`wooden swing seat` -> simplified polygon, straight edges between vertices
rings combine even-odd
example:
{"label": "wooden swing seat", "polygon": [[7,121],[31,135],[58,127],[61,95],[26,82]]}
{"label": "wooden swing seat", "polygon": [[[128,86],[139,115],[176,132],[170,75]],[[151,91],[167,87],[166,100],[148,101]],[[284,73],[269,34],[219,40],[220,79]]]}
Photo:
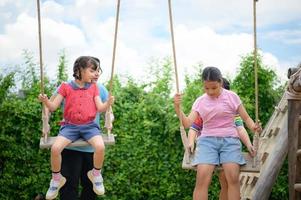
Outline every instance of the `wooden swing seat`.
{"label": "wooden swing seat", "polygon": [[[260,160],[258,159],[256,162],[254,168],[253,165],[253,157],[251,157],[249,153],[245,152],[242,153],[246,161],[246,164],[240,167],[240,172],[246,172],[259,173],[261,165],[260,164]],[[184,153],[182,164],[182,168],[184,169],[191,170],[196,170],[196,166],[192,166],[189,157],[188,159],[189,155],[186,153]],[[222,168],[223,167],[220,166],[216,167],[216,170],[222,170]],[[258,157],[259,159],[260,158],[259,154]]]}
{"label": "wooden swing seat", "polygon": [[[40,138],[40,148],[43,149],[50,149],[53,144],[56,138],[56,136],[51,136],[53,137],[48,137],[46,143],[44,137]],[[107,135],[109,134],[102,134],[103,142],[104,140],[105,145],[114,145],[115,143],[115,136],[113,134]],[[82,139],[80,139],[76,141],[69,144],[68,147],[76,147],[89,146],[90,144],[86,141]]]}

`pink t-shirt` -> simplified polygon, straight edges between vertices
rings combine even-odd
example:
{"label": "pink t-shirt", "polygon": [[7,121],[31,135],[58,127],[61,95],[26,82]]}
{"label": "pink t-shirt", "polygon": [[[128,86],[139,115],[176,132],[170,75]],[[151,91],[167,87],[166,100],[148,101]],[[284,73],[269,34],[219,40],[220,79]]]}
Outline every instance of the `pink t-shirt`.
{"label": "pink t-shirt", "polygon": [[89,84],[85,87],[83,88],[79,88],[71,84],[66,83],[62,83],[58,90],[58,93],[62,95],[65,99],[64,112],[64,117],[65,123],[74,124],[79,125],[86,124],[93,121],[95,119],[97,111],[94,99],[95,96],[99,96],[99,91],[95,83],[91,84]]}
{"label": "pink t-shirt", "polygon": [[203,120],[203,127],[201,137],[211,136],[220,137],[239,137],[237,131],[233,122],[234,118],[237,113],[238,108],[241,103],[239,96],[233,92],[228,90],[222,89],[220,96],[216,98],[211,97],[206,94],[204,94],[197,99],[192,106],[192,110],[198,112],[200,116]]}

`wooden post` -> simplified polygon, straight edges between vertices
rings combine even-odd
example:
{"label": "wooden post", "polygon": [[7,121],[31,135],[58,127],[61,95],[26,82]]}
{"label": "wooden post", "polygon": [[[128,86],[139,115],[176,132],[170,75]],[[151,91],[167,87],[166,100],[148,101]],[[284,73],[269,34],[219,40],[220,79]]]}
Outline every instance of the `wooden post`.
{"label": "wooden post", "polygon": [[279,132],[277,136],[278,137],[277,142],[275,145],[276,147],[273,153],[274,154],[270,154],[268,159],[266,160],[265,167],[266,170],[262,170],[259,177],[254,189],[255,192],[254,192],[252,200],[268,200],[274,184],[282,166],[287,154],[288,145],[287,130],[288,123],[285,121]]}
{"label": "wooden post", "polygon": [[288,101],[288,143],[289,141],[288,154],[289,188],[289,200],[301,200],[301,194],[299,188],[301,184],[301,172],[299,168],[301,167],[301,163],[300,159],[297,159],[297,152],[301,147],[301,131],[299,131],[300,121],[299,119],[301,111],[301,69],[299,64],[298,68],[293,68],[289,69],[288,74],[288,78],[290,78],[288,85],[287,97]]}
{"label": "wooden post", "polygon": [[291,200],[300,199],[299,194],[298,196],[295,190],[294,186],[296,182],[296,174],[297,154],[298,145],[299,129],[299,118],[301,106],[301,100],[296,100],[288,99],[288,139],[289,145],[288,152],[289,182],[289,199]]}

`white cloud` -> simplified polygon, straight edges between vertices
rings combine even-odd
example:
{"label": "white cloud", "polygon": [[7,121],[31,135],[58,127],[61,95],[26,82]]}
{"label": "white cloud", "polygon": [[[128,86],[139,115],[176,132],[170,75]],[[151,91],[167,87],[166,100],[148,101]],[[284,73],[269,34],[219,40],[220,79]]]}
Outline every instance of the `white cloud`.
{"label": "white cloud", "polygon": [[63,6],[59,4],[54,1],[47,1],[42,4],[41,12],[43,17],[45,17],[50,18],[54,20],[58,20],[63,19],[63,18],[65,14],[65,10]]}
{"label": "white cloud", "polygon": [[0,5],[1,7],[5,5],[10,1],[8,0],[2,0],[1,2],[0,0]]}
{"label": "white cloud", "polygon": [[[181,0],[189,5],[189,7],[183,7],[183,5],[181,10],[186,10],[181,17],[187,17],[187,13],[191,14],[190,18],[196,20],[205,21],[207,25],[209,24],[214,27],[227,28],[227,26],[231,26],[236,25],[243,27],[253,27],[253,1],[240,1],[234,0],[222,1],[218,0],[202,1],[189,1]],[[259,0],[256,5],[257,13],[257,22],[259,26],[265,26],[282,23],[285,23],[292,20],[300,18],[301,7],[300,4],[300,0]],[[177,5],[176,3],[173,3],[176,10]]]}
{"label": "white cloud", "polygon": [[190,67],[196,63],[201,62],[206,66],[215,66],[221,68],[222,72],[225,74],[233,76],[235,72],[235,70],[239,65],[240,56],[248,53],[252,51],[252,36],[247,34],[236,34],[222,35],[217,33],[209,27],[202,27],[195,29],[189,29],[183,25],[176,27],[177,46],[179,65],[183,66]]}
{"label": "white cloud", "polygon": [[0,48],[1,56],[0,58],[3,63],[4,60],[12,60],[16,59],[20,56],[23,49],[33,49],[35,44],[38,42],[34,43],[33,42],[35,39],[37,31],[35,31],[35,29],[33,25],[36,21],[27,15],[25,14],[21,14],[17,19],[16,23],[7,25],[5,27],[5,34],[1,35],[0,36],[0,41],[1,45]]}
{"label": "white cloud", "polygon": [[[221,1],[217,0],[205,1],[180,0],[173,2],[174,20],[177,56],[180,77],[184,77],[184,72],[192,72],[192,66],[200,62],[206,66],[213,65],[221,68],[223,73],[228,76],[233,76],[239,64],[240,56],[251,52],[253,48],[252,27],[252,2],[247,3],[243,1]],[[73,62],[79,55],[93,55],[99,57],[105,70],[103,79],[109,80],[112,54],[116,5],[116,1],[106,0],[77,0],[73,4],[63,5],[57,1],[49,0],[42,3],[43,54],[48,73],[52,76],[55,72],[59,51],[65,48],[69,62],[69,75],[71,71]],[[167,2],[148,0],[142,1],[130,0],[125,2],[121,1],[120,20],[117,45],[115,72],[123,75],[129,75],[138,80],[143,80],[148,71],[150,58],[163,58],[172,55],[171,42],[169,30]],[[34,3],[26,4],[27,1],[20,1],[14,10],[10,10],[0,17],[7,18],[12,15],[18,16],[15,21],[11,21],[5,25],[3,30],[0,34],[0,64],[20,63],[22,59],[21,55],[22,49],[28,49],[33,51],[38,58],[38,46],[36,8]],[[278,0],[266,0],[258,2],[258,17],[260,26],[278,24],[277,20],[284,22],[293,19],[298,19],[297,14],[300,10],[297,0],[282,1]],[[296,30],[273,30],[268,33],[274,37],[289,44],[300,44],[300,31]],[[265,62],[273,65],[277,69],[284,70],[288,65],[282,63],[292,63],[298,60],[280,60],[270,52],[263,52]],[[277,13],[286,13],[277,17]],[[16,1],[6,1],[12,3]]]}
{"label": "white cloud", "polygon": [[273,40],[277,41],[281,41],[285,44],[291,44],[300,45],[301,43],[301,29],[299,30],[292,30],[284,29],[286,30],[272,31],[270,32],[265,35],[266,38],[273,38]]}
{"label": "white cloud", "polygon": [[287,1],[279,0],[266,0],[264,1],[258,1],[258,16],[259,24],[266,25],[277,24],[286,23],[292,20],[300,19],[301,6],[300,5],[300,0],[285,0]]}

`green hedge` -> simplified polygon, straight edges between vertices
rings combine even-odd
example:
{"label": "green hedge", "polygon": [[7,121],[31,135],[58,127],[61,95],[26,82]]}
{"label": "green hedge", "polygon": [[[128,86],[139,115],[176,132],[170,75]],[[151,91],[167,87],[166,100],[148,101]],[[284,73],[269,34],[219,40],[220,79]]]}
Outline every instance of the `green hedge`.
{"label": "green hedge", "polygon": [[[195,172],[182,170],[181,166],[183,151],[179,130],[179,122],[174,112],[172,99],[173,93],[173,74],[169,60],[164,62],[152,70],[153,79],[140,84],[130,79],[125,83],[121,84],[119,78],[115,76],[113,93],[116,97],[116,102],[113,107],[115,119],[113,132],[117,135],[116,146],[107,147],[104,166],[104,176],[106,191],[106,195],[98,198],[115,200],[130,199],[152,199],[156,200],[167,199],[191,200],[195,181]],[[36,100],[39,93],[39,82],[34,78],[28,78],[22,88],[25,94],[24,96],[18,96],[13,88],[15,81],[13,73],[5,76],[0,76],[0,119],[2,123],[0,127],[0,199],[22,199],[26,200],[32,199],[39,193],[45,193],[48,187],[50,175],[49,151],[39,149],[39,141],[41,133],[41,104]],[[202,86],[198,74],[185,78],[186,86],[184,91],[185,95],[183,104],[184,110],[188,113],[195,98],[200,95]],[[287,174],[281,173],[271,195],[271,199],[284,199],[287,195],[287,182],[285,182]],[[216,175],[214,177],[209,192],[210,199],[218,199],[219,185]],[[59,128],[57,123],[61,117],[61,112],[56,112],[51,119],[52,134],[56,134]],[[46,92],[49,96],[57,84],[46,83]],[[284,166],[284,173],[288,167]],[[31,68],[30,73],[35,74]],[[245,84],[242,79],[240,84]]]}

